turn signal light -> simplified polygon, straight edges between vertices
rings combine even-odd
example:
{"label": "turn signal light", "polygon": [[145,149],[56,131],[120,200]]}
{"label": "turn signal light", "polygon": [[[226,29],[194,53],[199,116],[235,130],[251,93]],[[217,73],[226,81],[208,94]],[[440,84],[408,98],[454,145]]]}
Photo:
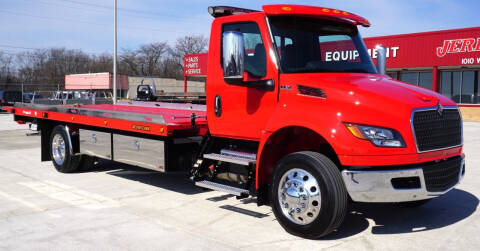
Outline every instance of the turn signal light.
{"label": "turn signal light", "polygon": [[362,139],[366,139],[363,135],[360,130],[357,126],[358,125],[352,124],[345,124],[348,130],[356,137]]}
{"label": "turn signal light", "polygon": [[345,123],[345,125],[352,135],[360,139],[368,140],[374,145],[378,147],[404,147],[406,146],[404,141],[400,134],[396,130],[380,127],[354,124],[352,123]]}

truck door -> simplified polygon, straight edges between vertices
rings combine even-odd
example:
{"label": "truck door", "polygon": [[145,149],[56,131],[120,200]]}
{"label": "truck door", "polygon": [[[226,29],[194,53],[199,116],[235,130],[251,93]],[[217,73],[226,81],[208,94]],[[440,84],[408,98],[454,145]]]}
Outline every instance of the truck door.
{"label": "truck door", "polygon": [[[251,21],[243,21],[228,23],[224,23],[216,34],[219,41],[218,45],[222,47],[222,34],[225,32],[233,31],[242,33],[245,47],[244,56],[244,79],[238,83],[226,82],[223,76],[222,50],[220,50],[220,55],[214,61],[218,71],[210,71],[207,80],[207,94],[209,98],[206,103],[209,105],[208,117],[210,132],[215,136],[230,137],[244,139],[258,140],[261,136],[263,130],[272,113],[277,101],[277,74],[275,66],[267,52],[271,45],[268,33],[266,26],[265,19],[261,18],[257,22]],[[261,87],[267,81],[274,86],[269,91]],[[211,67],[211,61],[209,61],[209,67]]]}

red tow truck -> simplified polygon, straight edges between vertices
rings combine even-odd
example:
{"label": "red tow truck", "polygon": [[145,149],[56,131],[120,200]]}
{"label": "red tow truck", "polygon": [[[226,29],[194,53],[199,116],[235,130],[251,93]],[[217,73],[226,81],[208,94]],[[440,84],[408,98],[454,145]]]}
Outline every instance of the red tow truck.
{"label": "red tow truck", "polygon": [[366,19],[351,13],[335,9],[294,5],[265,5],[261,11],[222,6],[210,7],[209,12],[214,18],[211,29],[206,84],[206,105],[151,102],[120,102],[116,104],[55,106],[28,104],[17,105],[9,110],[18,122],[36,122],[41,132],[41,161],[51,161],[58,171],[67,173],[91,167],[94,156],[165,172],[188,170],[190,179],[198,186],[228,193],[241,197],[255,196],[259,205],[270,205],[279,223],[290,233],[307,238],[319,238],[332,232],[342,224],[349,202],[380,202],[403,203],[416,206],[447,192],[460,182],[465,172],[461,114],[453,101],[435,92],[395,80],[383,74],[381,61],[375,67],[356,26],[371,26]]}

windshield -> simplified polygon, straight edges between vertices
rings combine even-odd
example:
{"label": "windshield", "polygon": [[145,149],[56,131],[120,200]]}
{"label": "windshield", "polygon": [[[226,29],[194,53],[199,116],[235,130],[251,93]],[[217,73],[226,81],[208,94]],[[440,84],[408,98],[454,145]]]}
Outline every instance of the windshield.
{"label": "windshield", "polygon": [[291,16],[275,16],[270,18],[271,29],[277,51],[280,58],[280,63],[283,73],[290,73],[323,72],[329,72],[376,73],[376,70],[368,53],[364,43],[356,27],[349,24],[319,19]]}

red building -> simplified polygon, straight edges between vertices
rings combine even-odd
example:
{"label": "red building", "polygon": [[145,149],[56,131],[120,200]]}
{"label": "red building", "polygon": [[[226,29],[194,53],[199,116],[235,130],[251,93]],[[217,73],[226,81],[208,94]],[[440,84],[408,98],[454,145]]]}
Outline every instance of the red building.
{"label": "red building", "polygon": [[376,53],[375,46],[380,44],[387,47],[387,71],[390,76],[399,80],[412,83],[438,92],[450,98],[456,102],[461,106],[480,106],[480,27],[470,28],[406,34],[388,36],[374,37],[364,39],[370,54],[375,61]]}
{"label": "red building", "polygon": [[[113,74],[106,72],[104,73],[98,73],[76,74],[65,75],[65,89],[68,90],[111,90],[113,87]],[[128,75],[117,75],[117,89],[122,90],[128,90]]]}

